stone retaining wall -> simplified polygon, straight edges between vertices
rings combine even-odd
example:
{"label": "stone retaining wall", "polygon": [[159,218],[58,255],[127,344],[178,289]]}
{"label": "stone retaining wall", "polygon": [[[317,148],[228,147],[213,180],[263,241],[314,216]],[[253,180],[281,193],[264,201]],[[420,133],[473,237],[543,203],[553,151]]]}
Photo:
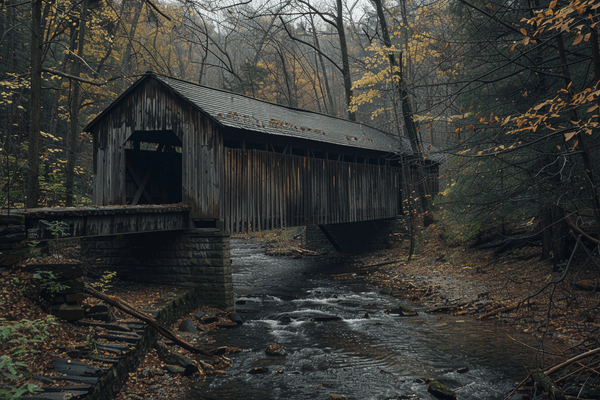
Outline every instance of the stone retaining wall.
{"label": "stone retaining wall", "polygon": [[147,283],[164,284],[197,288],[203,297],[203,304],[225,309],[233,308],[233,291],[230,252],[229,235],[218,231],[192,230],[180,232],[160,232],[108,237],[88,238],[82,240],[82,256],[91,264],[102,270],[117,271],[118,277],[125,280]]}

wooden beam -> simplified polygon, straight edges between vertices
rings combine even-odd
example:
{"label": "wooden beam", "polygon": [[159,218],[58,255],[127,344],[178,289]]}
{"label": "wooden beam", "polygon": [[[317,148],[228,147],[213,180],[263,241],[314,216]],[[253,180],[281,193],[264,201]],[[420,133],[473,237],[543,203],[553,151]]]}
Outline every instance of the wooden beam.
{"label": "wooden beam", "polygon": [[342,250],[338,243],[335,240],[328,231],[324,225],[317,225],[329,241],[334,247],[338,252],[342,252]]}
{"label": "wooden beam", "polygon": [[137,190],[132,201],[132,205],[137,205],[140,198],[143,192],[145,192],[145,188],[147,184],[148,180],[150,176],[150,169],[146,174],[143,180]]}
{"label": "wooden beam", "polygon": [[133,169],[131,165],[132,164],[127,164],[126,168],[129,173],[134,180],[134,181],[138,188],[142,188],[143,192],[143,194],[148,202],[149,204],[153,204],[151,198],[147,192],[144,188],[145,184],[143,186],[139,176]]}

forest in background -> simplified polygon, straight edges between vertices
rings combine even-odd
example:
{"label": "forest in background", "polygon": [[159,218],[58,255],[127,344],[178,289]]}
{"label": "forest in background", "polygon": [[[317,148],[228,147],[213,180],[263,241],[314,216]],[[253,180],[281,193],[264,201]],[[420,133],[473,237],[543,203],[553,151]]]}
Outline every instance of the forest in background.
{"label": "forest in background", "polygon": [[91,138],[81,129],[147,70],[212,87],[233,91],[287,106],[307,109],[371,125],[397,136],[409,137],[420,164],[431,144],[444,152],[446,160],[442,168],[443,194],[422,196],[424,210],[444,215],[454,237],[465,241],[493,229],[504,232],[510,222],[521,221],[542,238],[543,256],[559,262],[568,258],[568,223],[600,227],[600,197],[598,191],[598,137],[600,61],[597,11],[600,1],[480,0],[343,0],[329,1],[295,0],[279,1],[123,0],[5,0],[0,6],[0,143],[1,206],[5,208],[89,204],[91,184]]}

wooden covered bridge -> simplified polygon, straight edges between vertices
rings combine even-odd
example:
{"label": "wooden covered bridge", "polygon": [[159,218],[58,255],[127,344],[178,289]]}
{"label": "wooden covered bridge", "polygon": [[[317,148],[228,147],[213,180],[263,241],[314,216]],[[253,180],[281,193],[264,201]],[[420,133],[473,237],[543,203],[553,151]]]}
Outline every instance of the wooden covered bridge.
{"label": "wooden covered bridge", "polygon": [[[240,95],[154,74],[148,73],[134,84],[84,129],[94,136],[94,174],[93,203],[98,205],[168,204],[181,202],[190,208],[191,226],[199,228],[215,228],[233,234],[250,230],[264,230],[289,226],[334,224],[394,218],[402,213],[403,162],[412,158],[409,142],[367,126],[321,114],[281,106]],[[432,173],[435,177],[436,164],[431,162]]]}
{"label": "wooden covered bridge", "polygon": [[[104,269],[117,270],[121,277],[145,282],[192,286],[198,289],[207,304],[229,308],[233,302],[229,249],[229,234],[301,225],[319,225],[326,235],[337,227],[346,233],[351,232],[362,240],[365,234],[359,227],[366,222],[391,220],[402,214],[403,182],[410,181],[412,153],[408,142],[368,126],[317,113],[280,106],[234,93],[210,88],[147,72],[84,129],[93,135],[93,207],[88,210],[44,210],[26,213],[25,224],[28,235],[44,235],[41,221],[68,219],[71,236],[87,237],[82,247],[86,255]],[[431,160],[429,188],[437,192],[437,163]]]}

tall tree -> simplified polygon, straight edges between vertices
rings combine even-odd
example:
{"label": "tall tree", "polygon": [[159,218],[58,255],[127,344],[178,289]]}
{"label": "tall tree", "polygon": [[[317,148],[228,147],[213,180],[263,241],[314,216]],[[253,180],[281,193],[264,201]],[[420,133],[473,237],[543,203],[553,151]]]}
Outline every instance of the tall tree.
{"label": "tall tree", "polygon": [[40,194],[39,171],[39,147],[42,91],[42,16],[42,0],[33,0],[31,4],[31,59],[30,80],[31,80],[29,113],[30,111],[28,148],[27,201],[26,206],[32,208],[38,207],[39,203]]}
{"label": "tall tree", "polygon": [[74,187],[75,165],[79,140],[78,139],[80,133],[79,124],[79,116],[81,104],[80,97],[80,87],[81,83],[76,79],[80,77],[82,60],[85,55],[85,46],[86,22],[88,15],[88,0],[83,0],[77,25],[77,48],[76,57],[71,57],[72,63],[71,74],[73,78],[70,82],[71,89],[69,95],[69,121],[68,148],[66,170],[66,183],[65,181],[66,196],[65,205],[70,208],[74,203]]}

